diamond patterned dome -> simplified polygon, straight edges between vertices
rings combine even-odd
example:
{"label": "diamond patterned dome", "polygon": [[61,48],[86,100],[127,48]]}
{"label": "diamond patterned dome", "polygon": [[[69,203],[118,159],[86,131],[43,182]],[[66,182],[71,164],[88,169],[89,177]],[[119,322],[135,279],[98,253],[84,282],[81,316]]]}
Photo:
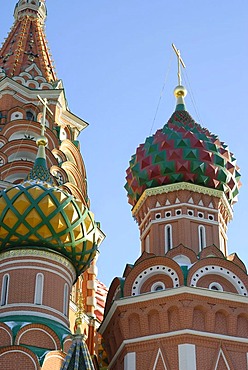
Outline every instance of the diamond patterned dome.
{"label": "diamond patterned dome", "polygon": [[199,185],[224,191],[230,204],[232,204],[236,201],[240,186],[241,186],[239,168],[236,164],[236,159],[229,150],[226,144],[220,141],[218,137],[196,123],[182,105],[174,113],[166,125],[153,135],[146,139],[145,143],[140,145],[131,159],[129,168],[127,170],[126,183],[125,187],[127,191],[129,203],[133,206],[136,204],[142,194],[146,189],[179,182],[188,182]]}
{"label": "diamond patterned dome", "polygon": [[97,227],[92,213],[79,201],[56,186],[43,181],[39,181],[30,179],[20,184],[11,187],[0,192],[0,251],[6,250],[11,248],[20,247],[48,248],[60,253],[67,257],[73,264],[79,274],[87,268],[94,257],[97,249],[96,236],[96,231]]}

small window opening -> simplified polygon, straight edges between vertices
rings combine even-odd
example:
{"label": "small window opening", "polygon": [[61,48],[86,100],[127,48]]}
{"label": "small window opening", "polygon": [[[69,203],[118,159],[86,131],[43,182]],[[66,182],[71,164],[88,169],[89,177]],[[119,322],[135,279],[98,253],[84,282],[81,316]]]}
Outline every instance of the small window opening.
{"label": "small window opening", "polygon": [[42,305],[43,297],[43,293],[44,279],[44,275],[40,273],[39,272],[36,276],[35,291],[34,304],[38,305]]}
{"label": "small window opening", "polygon": [[2,284],[1,299],[1,306],[3,306],[7,305],[8,298],[9,282],[10,278],[8,274],[7,274],[3,276]]}
{"label": "small window opening", "polygon": [[36,120],[35,119],[35,117],[33,113],[34,112],[28,111],[26,113],[26,119],[32,121]]}
{"label": "small window opening", "polygon": [[170,225],[166,225],[165,230],[165,252],[168,252],[172,247],[172,226]]}

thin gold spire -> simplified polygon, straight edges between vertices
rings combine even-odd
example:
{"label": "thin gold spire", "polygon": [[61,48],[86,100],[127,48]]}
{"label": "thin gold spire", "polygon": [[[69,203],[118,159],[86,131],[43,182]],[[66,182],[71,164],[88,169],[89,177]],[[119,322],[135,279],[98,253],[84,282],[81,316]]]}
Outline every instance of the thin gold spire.
{"label": "thin gold spire", "polygon": [[182,110],[186,110],[185,105],[184,98],[187,94],[187,91],[185,87],[183,86],[182,85],[181,70],[181,66],[184,68],[186,68],[185,64],[181,56],[179,49],[177,49],[173,42],[172,45],[172,47],[176,54],[178,62],[178,85],[174,90],[174,94],[177,99],[177,103],[176,108],[177,111]]}
{"label": "thin gold spire", "polygon": [[186,68],[185,64],[181,56],[179,48],[178,50],[173,42],[172,44],[172,47],[175,52],[177,56],[178,62],[178,85],[180,86],[182,81],[181,74],[181,65],[184,68]]}

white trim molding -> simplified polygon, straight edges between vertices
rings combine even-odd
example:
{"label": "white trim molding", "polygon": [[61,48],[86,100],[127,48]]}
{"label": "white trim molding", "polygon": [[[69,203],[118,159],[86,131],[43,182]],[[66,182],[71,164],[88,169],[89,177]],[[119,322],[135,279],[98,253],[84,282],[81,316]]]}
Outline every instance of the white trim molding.
{"label": "white trim molding", "polygon": [[190,344],[184,343],[186,344],[179,344],[178,346],[179,366],[179,370],[196,370],[196,353],[195,346],[194,344]]}
{"label": "white trim molding", "polygon": [[136,353],[134,352],[129,352],[131,353],[127,353],[124,358],[124,370],[136,370]]}

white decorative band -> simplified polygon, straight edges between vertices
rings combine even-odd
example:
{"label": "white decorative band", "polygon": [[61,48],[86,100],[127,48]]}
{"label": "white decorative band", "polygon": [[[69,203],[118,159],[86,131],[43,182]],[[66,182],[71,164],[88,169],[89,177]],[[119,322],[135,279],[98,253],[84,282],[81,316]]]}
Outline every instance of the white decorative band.
{"label": "white decorative band", "polygon": [[37,257],[46,258],[48,259],[59,263],[66,267],[71,273],[73,277],[74,282],[76,278],[76,274],[75,269],[71,262],[65,257],[60,254],[54,253],[52,251],[48,251],[36,249],[23,249],[19,248],[21,249],[14,249],[7,251],[2,252],[2,254],[0,250],[1,258],[1,262],[5,259],[20,257]]}
{"label": "white decorative band", "polygon": [[159,274],[163,274],[168,276],[172,279],[173,283],[173,287],[179,287],[179,279],[178,275],[175,270],[171,268],[164,265],[154,265],[142,271],[137,277],[133,284],[132,289],[132,293],[131,291],[132,296],[136,296],[136,295],[140,294],[140,290],[145,281],[152,276]]}

